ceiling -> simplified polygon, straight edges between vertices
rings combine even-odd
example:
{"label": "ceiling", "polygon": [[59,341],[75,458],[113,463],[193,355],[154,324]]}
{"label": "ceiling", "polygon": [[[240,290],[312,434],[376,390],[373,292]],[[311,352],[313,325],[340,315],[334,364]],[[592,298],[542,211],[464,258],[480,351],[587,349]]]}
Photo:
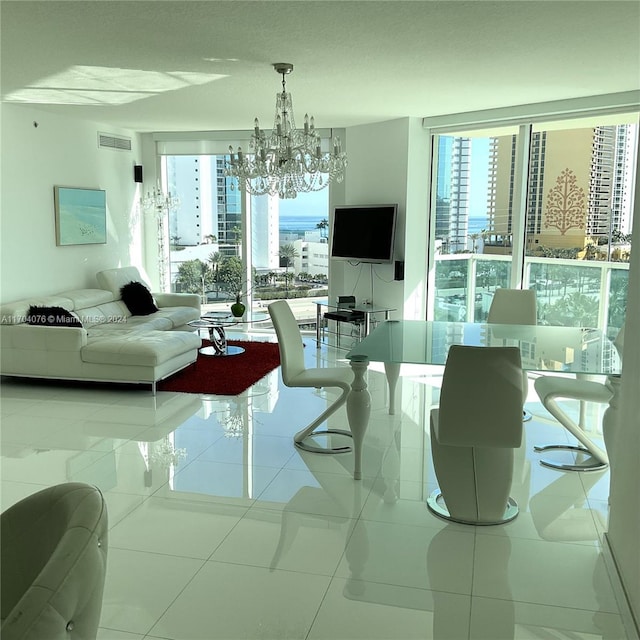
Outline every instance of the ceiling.
{"label": "ceiling", "polygon": [[138,131],[239,130],[251,128],[256,115],[269,128],[273,122],[276,92],[281,89],[281,78],[270,65],[275,62],[293,62],[294,72],[286,78],[299,126],[305,112],[315,116],[317,127],[344,127],[410,116],[421,117],[635,90],[640,89],[640,1],[590,0],[487,1],[483,0],[381,1],[216,1],[53,1],[1,0],[1,99]]}

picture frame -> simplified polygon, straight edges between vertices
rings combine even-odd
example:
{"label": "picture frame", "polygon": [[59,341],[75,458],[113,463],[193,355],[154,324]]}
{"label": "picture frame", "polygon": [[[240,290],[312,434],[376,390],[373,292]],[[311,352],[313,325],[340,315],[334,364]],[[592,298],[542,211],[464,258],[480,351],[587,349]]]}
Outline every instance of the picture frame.
{"label": "picture frame", "polygon": [[107,240],[106,229],[106,191],[98,189],[54,186],[54,198],[56,241],[57,246],[83,245],[90,244],[106,244]]}

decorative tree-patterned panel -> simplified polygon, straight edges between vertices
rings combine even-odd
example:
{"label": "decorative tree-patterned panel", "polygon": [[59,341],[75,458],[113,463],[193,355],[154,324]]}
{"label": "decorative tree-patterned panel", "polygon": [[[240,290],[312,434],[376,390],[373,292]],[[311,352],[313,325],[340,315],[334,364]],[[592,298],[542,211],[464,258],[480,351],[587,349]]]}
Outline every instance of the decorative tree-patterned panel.
{"label": "decorative tree-patterned panel", "polygon": [[556,179],[556,185],[548,191],[544,220],[544,228],[554,227],[558,229],[563,236],[570,228],[585,229],[587,213],[587,201],[584,189],[578,186],[576,174],[571,169],[565,168]]}

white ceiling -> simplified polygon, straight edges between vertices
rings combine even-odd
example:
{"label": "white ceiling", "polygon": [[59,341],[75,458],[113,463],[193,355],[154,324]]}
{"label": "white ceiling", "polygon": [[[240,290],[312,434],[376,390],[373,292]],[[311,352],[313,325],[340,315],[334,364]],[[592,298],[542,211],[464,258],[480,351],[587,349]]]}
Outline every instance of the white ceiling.
{"label": "white ceiling", "polygon": [[270,128],[281,80],[270,64],[291,61],[296,69],[286,80],[298,122],[306,111],[315,116],[317,127],[342,127],[409,116],[429,116],[635,90],[640,89],[640,1],[468,0],[399,1],[163,1],[46,1],[2,0],[1,5],[1,83],[3,100],[24,103],[138,131],[236,130],[250,128],[256,115]]}

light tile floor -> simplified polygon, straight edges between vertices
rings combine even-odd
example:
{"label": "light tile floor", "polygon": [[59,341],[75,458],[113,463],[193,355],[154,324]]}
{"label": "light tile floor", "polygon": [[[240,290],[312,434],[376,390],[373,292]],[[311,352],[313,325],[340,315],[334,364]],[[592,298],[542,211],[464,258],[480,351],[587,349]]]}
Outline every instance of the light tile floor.
{"label": "light tile floor", "polygon": [[[1,509],[44,487],[69,480],[97,484],[107,499],[110,524],[108,567],[99,640],[291,639],[326,640],[492,639],[620,639],[627,638],[601,552],[607,517],[608,472],[565,473],[542,467],[532,445],[567,441],[567,436],[530,393],[527,408],[533,413],[522,448],[517,451],[513,493],[522,510],[515,522],[491,528],[450,524],[430,514],[424,500],[437,485],[429,454],[428,413],[438,397],[439,376],[432,368],[403,368],[398,400],[401,412],[388,416],[386,383],[380,366],[372,365],[368,375],[373,410],[364,450],[363,481],[352,480],[352,454],[318,455],[295,450],[290,437],[326,405],[325,392],[284,388],[277,369],[238,398],[161,393],[155,399],[147,389],[91,387],[3,380],[1,384]],[[318,351],[310,338],[305,351],[310,366],[337,362],[330,348]],[[332,427],[347,425],[344,409],[331,420]]]}

